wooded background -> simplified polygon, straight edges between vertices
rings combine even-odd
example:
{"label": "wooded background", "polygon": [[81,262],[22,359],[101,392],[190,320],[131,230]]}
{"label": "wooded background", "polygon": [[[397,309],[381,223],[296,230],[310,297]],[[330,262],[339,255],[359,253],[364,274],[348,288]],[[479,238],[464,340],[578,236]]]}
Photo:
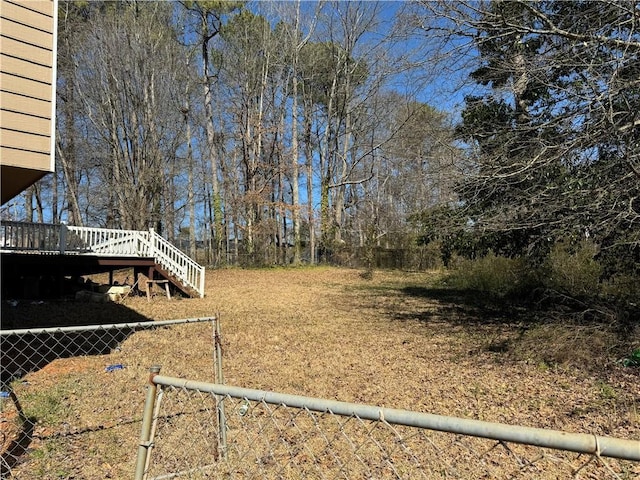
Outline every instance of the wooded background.
{"label": "wooded background", "polygon": [[475,258],[491,254],[529,259],[535,266],[559,250],[571,255],[589,250],[599,279],[637,278],[640,243],[640,135],[640,8],[636,1],[379,2],[59,1],[56,172],[2,208],[3,218],[131,229],[153,228],[207,265],[261,265],[329,262],[352,265],[424,268],[448,263],[457,256]]}

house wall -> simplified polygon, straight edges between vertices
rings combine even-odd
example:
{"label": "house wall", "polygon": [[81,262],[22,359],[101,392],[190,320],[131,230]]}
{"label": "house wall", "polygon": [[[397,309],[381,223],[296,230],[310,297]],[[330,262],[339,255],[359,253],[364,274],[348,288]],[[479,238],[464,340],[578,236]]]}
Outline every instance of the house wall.
{"label": "house wall", "polygon": [[1,195],[3,204],[18,194],[47,173],[55,171],[55,101],[57,14],[57,0],[0,0],[0,139]]}

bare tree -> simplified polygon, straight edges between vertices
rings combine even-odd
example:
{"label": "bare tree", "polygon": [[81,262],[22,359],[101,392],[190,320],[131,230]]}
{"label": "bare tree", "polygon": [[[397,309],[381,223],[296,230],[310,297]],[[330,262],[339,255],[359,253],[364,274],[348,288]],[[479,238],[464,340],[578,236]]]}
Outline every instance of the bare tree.
{"label": "bare tree", "polygon": [[103,15],[93,18],[92,32],[78,61],[85,67],[78,74],[78,92],[81,96],[89,119],[104,156],[100,166],[103,181],[117,211],[117,223],[124,228],[144,229],[150,227],[163,228],[163,197],[172,181],[168,176],[173,170],[166,165],[174,159],[180,136],[180,90],[176,82],[179,66],[180,52],[171,28],[171,5],[160,3],[133,2],[126,4],[109,4]]}
{"label": "bare tree", "polygon": [[[67,211],[67,220],[68,224],[83,226],[80,204],[80,189],[82,156],[80,152],[81,135],[78,130],[83,121],[82,105],[76,92],[77,84],[75,80],[78,70],[77,58],[82,48],[82,40],[88,33],[88,25],[87,18],[98,9],[93,9],[89,6],[82,6],[70,1],[60,2],[58,43],[57,58],[58,62],[57,69],[58,78],[57,95],[57,133],[55,145],[57,165],[62,174],[61,183],[63,190],[63,196]],[[53,219],[57,219],[57,199],[54,198],[52,209],[56,211]],[[53,197],[57,197],[57,186]]]}
{"label": "bare tree", "polygon": [[201,53],[201,82],[203,95],[204,119],[204,126],[206,133],[206,150],[205,154],[210,163],[210,175],[211,193],[210,197],[211,222],[210,226],[213,251],[213,263],[219,264],[221,260],[221,254],[224,237],[222,197],[220,183],[218,176],[221,168],[218,153],[218,141],[214,119],[214,86],[216,79],[215,69],[220,66],[215,57],[217,53],[212,54],[212,43],[219,35],[226,17],[238,11],[242,6],[244,2],[228,1],[183,1],[182,4],[195,19],[195,23],[190,27],[196,33],[198,46]]}

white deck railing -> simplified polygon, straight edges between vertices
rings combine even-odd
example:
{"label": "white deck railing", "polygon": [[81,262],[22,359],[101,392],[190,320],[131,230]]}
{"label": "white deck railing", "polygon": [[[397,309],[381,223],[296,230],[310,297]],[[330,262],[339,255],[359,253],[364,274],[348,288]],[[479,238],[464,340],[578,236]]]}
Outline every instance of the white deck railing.
{"label": "white deck railing", "polygon": [[60,225],[40,224],[22,222],[4,221],[0,223],[0,247],[2,251],[25,251],[29,252],[34,251],[50,253],[60,252],[64,241],[60,242],[63,229]]}
{"label": "white deck railing", "polygon": [[184,284],[198,292],[199,296],[204,297],[204,268],[183,252],[152,230],[144,231],[69,226],[62,224],[41,224],[24,222],[4,221],[0,223],[0,250],[10,252],[28,252],[48,254],[86,255],[153,258],[157,264]]}

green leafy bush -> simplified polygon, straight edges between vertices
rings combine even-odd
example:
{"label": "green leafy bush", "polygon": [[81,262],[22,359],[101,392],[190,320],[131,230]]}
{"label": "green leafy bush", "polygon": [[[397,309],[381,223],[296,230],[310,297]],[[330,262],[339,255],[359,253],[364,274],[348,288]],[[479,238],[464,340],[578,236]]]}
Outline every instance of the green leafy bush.
{"label": "green leafy bush", "polygon": [[450,274],[447,279],[447,285],[454,288],[487,293],[496,298],[519,298],[524,301],[535,301],[537,306],[554,304],[557,300],[568,306],[567,297],[576,300],[572,305],[577,308],[594,309],[609,313],[619,319],[638,317],[633,312],[639,311],[640,285],[640,276],[627,274],[618,274],[604,279],[603,267],[598,260],[599,246],[587,239],[577,243],[559,242],[552,246],[547,256],[541,262],[518,256],[513,258],[497,255],[492,250],[484,256],[470,260],[457,255],[452,255],[449,265]]}
{"label": "green leafy bush", "polygon": [[623,365],[629,367],[629,366],[640,367],[640,348],[633,351],[630,356],[624,359],[623,360]]}

